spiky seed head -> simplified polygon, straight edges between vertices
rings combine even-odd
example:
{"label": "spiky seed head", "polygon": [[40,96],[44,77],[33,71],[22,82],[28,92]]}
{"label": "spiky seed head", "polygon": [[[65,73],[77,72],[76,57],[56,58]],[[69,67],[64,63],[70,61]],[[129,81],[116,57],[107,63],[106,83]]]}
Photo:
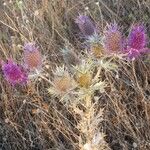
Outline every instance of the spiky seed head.
{"label": "spiky seed head", "polygon": [[2,69],[4,76],[4,77],[11,85],[15,85],[19,84],[22,85],[26,83],[27,81],[27,76],[26,72],[21,65],[16,64],[13,60],[8,60],[8,61],[7,63],[3,62],[2,65]]}
{"label": "spiky seed head", "polygon": [[79,15],[75,20],[75,24],[76,22],[78,26],[83,35],[86,37],[92,36],[96,31],[96,28],[93,21],[91,20],[89,16],[83,15]]}
{"label": "spiky seed head", "polygon": [[131,30],[129,34],[128,40],[128,44],[129,48],[131,48],[139,50],[144,48],[147,44],[147,37],[145,27],[142,25],[133,25],[131,28]]}
{"label": "spiky seed head", "polygon": [[54,77],[53,83],[53,87],[49,88],[49,92],[54,95],[58,95],[61,96],[65,94],[70,90],[74,88],[76,86],[73,77],[70,76],[68,72],[64,66],[60,67],[57,67],[55,71],[53,71]]}
{"label": "spiky seed head", "polygon": [[109,24],[107,25],[105,30],[104,33],[104,37],[103,41],[104,40],[103,42],[105,49],[107,53],[116,53],[122,50],[123,46],[122,35],[120,31],[119,32],[119,28],[117,24],[115,23],[111,24]]}
{"label": "spiky seed head", "polygon": [[35,42],[29,42],[31,43],[26,43],[24,46],[24,57],[25,65],[30,69],[37,69],[41,67],[42,63],[42,56],[40,52],[38,47],[36,46]]}
{"label": "spiky seed head", "polygon": [[62,77],[56,77],[53,82],[55,86],[56,91],[57,91],[61,94],[65,93],[71,89],[72,85],[72,80],[69,76],[66,76]]}
{"label": "spiky seed head", "polygon": [[88,72],[83,74],[82,73],[78,73],[76,77],[77,81],[77,82],[79,85],[80,86],[86,88],[87,88],[91,85],[92,81],[92,77],[91,73]]}
{"label": "spiky seed head", "polygon": [[104,51],[104,48],[102,44],[93,44],[92,46],[91,44],[91,48],[90,46],[91,51],[94,56],[94,57],[98,58],[101,57]]}
{"label": "spiky seed head", "polygon": [[102,39],[100,35],[96,33],[95,34],[89,37],[86,42],[88,42],[86,43],[90,46],[90,50],[91,52],[94,56],[94,57],[98,58],[99,57],[103,54],[104,50],[104,48],[102,44]]}
{"label": "spiky seed head", "polygon": [[93,67],[93,62],[83,61],[81,64],[75,67],[76,71],[75,75],[76,81],[80,87],[88,88],[92,83],[92,71],[91,71]]}

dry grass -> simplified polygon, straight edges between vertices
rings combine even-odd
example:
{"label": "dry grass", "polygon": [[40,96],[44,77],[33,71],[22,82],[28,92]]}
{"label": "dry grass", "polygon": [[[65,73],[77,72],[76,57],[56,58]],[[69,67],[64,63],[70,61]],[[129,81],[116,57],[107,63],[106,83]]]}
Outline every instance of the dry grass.
{"label": "dry grass", "polygon": [[[37,42],[46,60],[45,62],[44,71],[48,76],[42,76],[36,80],[32,81],[26,86],[13,88],[3,79],[2,74],[0,74],[0,149],[5,150],[88,150],[101,150],[106,149],[119,150],[150,150],[150,100],[150,66],[149,55],[143,58],[132,62],[127,62],[114,57],[113,62],[118,65],[117,71],[111,70],[101,66],[91,67],[89,71],[90,75],[84,74],[89,80],[81,83],[79,88],[74,87],[73,93],[69,92],[68,96],[61,94],[51,95],[48,91],[49,88],[51,92],[57,92],[53,90],[49,79],[53,81],[55,76],[51,70],[55,70],[56,66],[60,66],[64,64],[60,51],[65,45],[69,45],[78,55],[79,57],[84,58],[80,53],[84,52],[82,39],[78,36],[79,30],[74,22],[75,17],[80,13],[84,13],[90,15],[93,20],[97,23],[101,32],[108,21],[109,22],[116,20],[118,24],[122,26],[122,30],[125,35],[128,33],[128,27],[133,23],[142,21],[150,32],[150,0],[109,0],[105,1],[100,0],[99,5],[93,0],[21,0],[23,1],[13,0],[9,1],[5,0],[5,2],[0,1],[0,58],[5,60],[11,57],[18,62],[21,62],[22,56],[22,46],[24,42],[33,40]],[[68,85],[73,77],[66,75],[62,82],[60,90],[58,82],[63,79],[54,79],[57,81],[57,91],[62,90],[65,92],[73,86]],[[102,89],[98,91],[90,92],[91,77],[96,81],[100,78],[101,82],[106,81],[106,86],[101,84]],[[97,144],[92,142],[93,138],[99,138]],[[80,78],[76,81],[80,82]],[[86,85],[85,90],[82,89]],[[94,88],[94,83],[91,84]]]}

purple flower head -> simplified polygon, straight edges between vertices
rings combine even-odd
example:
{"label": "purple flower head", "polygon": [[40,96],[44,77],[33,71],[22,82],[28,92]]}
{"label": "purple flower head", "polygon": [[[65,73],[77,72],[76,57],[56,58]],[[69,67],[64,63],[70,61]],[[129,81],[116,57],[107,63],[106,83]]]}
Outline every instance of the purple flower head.
{"label": "purple flower head", "polygon": [[80,30],[85,37],[87,37],[92,36],[95,32],[96,34],[96,27],[94,23],[90,18],[90,17],[84,15],[80,15],[75,19],[75,23],[77,23]]}
{"label": "purple flower head", "polygon": [[125,51],[127,52],[128,56],[129,59],[138,58],[141,56],[141,55],[150,53],[150,49],[146,47],[147,45],[147,38],[146,31],[143,25],[137,25],[139,24],[132,26],[131,30],[129,34],[129,36],[127,40],[127,49]]}
{"label": "purple flower head", "polygon": [[39,47],[36,46],[35,42],[30,42],[32,43],[26,43],[24,46],[24,58],[25,64],[29,69],[33,69],[41,67],[42,63],[42,58],[41,54],[39,50]]}
{"label": "purple flower head", "polygon": [[23,70],[22,66],[21,66],[17,64],[11,60],[7,60],[9,61],[6,63],[3,62],[2,65],[2,70],[5,78],[10,84],[14,85],[18,84],[22,85],[26,83],[27,81],[27,75],[25,71],[26,70]]}
{"label": "purple flower head", "polygon": [[134,25],[134,27],[133,25],[129,34],[128,41],[128,46],[131,48],[139,50],[144,48],[146,46],[147,42],[147,36],[145,32],[146,32],[144,26],[142,25]]}
{"label": "purple flower head", "polygon": [[116,53],[122,50],[123,46],[123,40],[121,32],[120,33],[119,28],[117,24],[115,23],[111,24],[109,24],[107,25],[105,30],[104,33],[104,46],[107,53]]}

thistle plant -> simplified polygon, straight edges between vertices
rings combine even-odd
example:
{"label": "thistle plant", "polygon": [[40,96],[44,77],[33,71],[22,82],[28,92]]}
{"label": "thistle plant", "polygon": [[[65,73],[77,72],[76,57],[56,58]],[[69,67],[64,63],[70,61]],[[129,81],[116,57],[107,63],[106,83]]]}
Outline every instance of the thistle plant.
{"label": "thistle plant", "polygon": [[131,28],[131,30],[128,37],[127,48],[126,50],[128,54],[128,58],[130,59],[134,59],[140,57],[142,54],[149,53],[150,51],[149,47],[148,49],[147,46],[148,40],[147,42],[148,37],[147,36],[145,27],[142,25],[140,25],[136,24],[138,25],[133,25]]}
{"label": "thistle plant", "polygon": [[39,47],[36,46],[35,42],[29,42],[31,43],[26,43],[23,48],[24,50],[24,60],[25,64],[27,67],[27,68],[31,70],[40,68],[42,64],[42,58],[41,54],[39,50]]}
{"label": "thistle plant", "polygon": [[[95,66],[93,62],[88,60],[83,61],[79,66],[76,66],[76,81],[78,84],[78,98],[79,104],[81,104],[84,108],[85,109],[79,111],[79,109],[78,105],[73,105],[71,106],[76,113],[81,116],[81,120],[79,120],[77,127],[81,133],[80,132],[79,141],[79,146],[81,150],[105,150],[110,149],[104,139],[105,135],[103,133],[98,130],[98,127],[103,120],[103,111],[102,107],[98,112],[95,106],[97,105],[98,101],[94,100],[94,97],[95,91],[102,93],[104,92],[107,85],[105,82],[100,80],[100,74],[99,69]],[[93,71],[97,69],[97,72]]]}
{"label": "thistle plant", "polygon": [[91,84],[92,80],[92,71],[91,73],[92,65],[93,62],[92,61],[90,62],[83,61],[81,64],[76,66],[75,69],[76,70],[75,77],[77,82],[80,87],[88,88]]}
{"label": "thistle plant", "polygon": [[105,51],[107,54],[116,53],[120,52],[123,48],[123,43],[122,34],[119,30],[119,28],[117,24],[115,23],[111,24],[108,24],[105,29],[104,32],[103,42]]}
{"label": "thistle plant", "polygon": [[140,50],[146,47],[147,45],[147,39],[146,30],[144,26],[142,25],[133,25],[131,28],[131,30],[128,37],[128,47],[135,49]]}
{"label": "thistle plant", "polygon": [[102,56],[104,52],[104,47],[102,43],[102,39],[101,35],[100,35],[96,33],[95,34],[91,36],[87,39],[87,43],[90,47],[90,51],[92,55],[96,58],[98,58]]}
{"label": "thistle plant", "polygon": [[83,15],[79,15],[75,20],[75,24],[76,22],[82,34],[87,38],[91,36],[96,33],[96,27],[94,23],[90,18],[89,16]]}
{"label": "thistle plant", "polygon": [[2,70],[4,77],[10,84],[14,86],[17,85],[24,85],[27,81],[27,74],[23,67],[22,66],[17,64],[12,60],[8,60],[7,62],[2,62]]}
{"label": "thistle plant", "polygon": [[[0,149],[5,150],[100,150],[110,150],[109,146],[114,150],[150,150],[150,55],[146,54],[150,52],[149,45],[150,15],[150,0],[1,0],[0,3],[0,102]],[[121,31],[120,24],[114,23],[107,24],[104,29],[105,22],[116,19],[125,25],[124,32]],[[134,24],[128,29],[129,23],[137,20],[146,21],[142,24]],[[79,11],[83,11],[82,15],[74,15]],[[39,42],[32,41],[28,41],[28,39],[37,39]],[[14,58],[7,61],[2,61],[10,57]],[[27,41],[23,46],[21,46],[22,41]],[[129,30],[129,36],[125,36]],[[77,30],[79,37],[76,36]],[[74,19],[70,17],[75,16],[75,20]],[[136,59],[136,61],[130,61]]]}
{"label": "thistle plant", "polygon": [[30,43],[25,43],[23,48],[24,50],[23,57],[24,61],[24,65],[27,69],[29,73],[29,79],[33,80],[34,79],[38,79],[40,77],[44,78],[43,75],[44,75],[43,70],[43,60],[44,60],[40,51],[39,52],[39,47],[35,45],[37,44],[34,42],[28,42]]}
{"label": "thistle plant", "polygon": [[48,91],[52,96],[61,98],[61,100],[62,100],[66,103],[68,103],[69,97],[70,99],[71,92],[72,92],[75,87],[76,89],[76,83],[72,76],[71,76],[67,70],[64,66],[60,67],[56,67],[56,69],[57,70],[53,71],[54,78],[52,82],[52,84],[50,88],[48,88]]}
{"label": "thistle plant", "polygon": [[[89,58],[85,59],[84,59],[81,63],[77,65],[71,67],[75,70],[73,76],[66,70],[64,66],[62,67],[57,67],[55,72],[54,70],[53,75],[54,73],[53,85],[48,90],[51,95],[59,98],[65,104],[71,109],[72,109],[75,114],[80,116],[80,120],[78,120],[77,127],[77,128],[80,132],[79,139],[79,146],[81,150],[105,150],[110,149],[105,141],[105,134],[99,131],[99,126],[103,120],[103,110],[102,108],[98,110],[95,106],[99,103],[94,98],[94,96],[96,91],[102,94],[107,86],[107,84],[105,81],[101,81],[100,77],[100,73],[101,73],[95,64],[96,63]],[[97,72],[94,71],[97,70]]]}

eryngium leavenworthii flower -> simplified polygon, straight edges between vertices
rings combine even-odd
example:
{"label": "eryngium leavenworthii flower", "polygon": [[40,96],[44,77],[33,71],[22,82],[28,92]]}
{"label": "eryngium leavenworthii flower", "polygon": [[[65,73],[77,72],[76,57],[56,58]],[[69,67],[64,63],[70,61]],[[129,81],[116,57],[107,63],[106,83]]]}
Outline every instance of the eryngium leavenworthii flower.
{"label": "eryngium leavenworthii flower", "polygon": [[105,53],[116,53],[122,50],[123,46],[123,41],[121,31],[120,33],[119,28],[117,24],[115,23],[111,24],[109,24],[107,25],[105,30],[104,33],[104,40],[103,42],[105,51],[107,52]]}
{"label": "eryngium leavenworthii flower", "polygon": [[150,51],[150,49],[146,47],[147,45],[147,38],[146,31],[143,25],[134,25],[134,27],[133,25],[129,34],[127,45],[127,47],[126,51],[128,55],[127,55],[129,59],[134,59],[139,57],[143,54],[149,53]]}
{"label": "eryngium leavenworthii flower", "polygon": [[87,43],[90,47],[91,54],[96,58],[97,58],[101,57],[104,52],[104,47],[102,43],[102,39],[100,35],[99,34],[95,34],[91,36],[87,39]]}
{"label": "eryngium leavenworthii flower", "polygon": [[2,65],[2,71],[4,75],[4,78],[12,85],[18,85],[16,84],[24,85],[27,81],[27,75],[25,71],[22,67],[23,66],[21,66],[17,64],[12,60],[8,60],[7,63],[3,62]]}
{"label": "eryngium leavenworthii flower", "polygon": [[134,25],[134,27],[133,25],[129,34],[128,41],[128,47],[131,48],[139,50],[144,48],[146,46],[147,42],[147,37],[145,29],[143,25]]}
{"label": "eryngium leavenworthii flower", "polygon": [[94,23],[90,18],[90,17],[83,15],[79,15],[75,20],[75,24],[76,22],[78,26],[83,35],[86,37],[92,36],[96,31],[96,27]]}
{"label": "eryngium leavenworthii flower", "polygon": [[24,57],[25,65],[26,65],[28,69],[39,69],[37,68],[41,67],[42,63],[42,56],[39,50],[39,47],[36,46],[35,42],[29,42],[31,43],[26,43],[24,46]]}

